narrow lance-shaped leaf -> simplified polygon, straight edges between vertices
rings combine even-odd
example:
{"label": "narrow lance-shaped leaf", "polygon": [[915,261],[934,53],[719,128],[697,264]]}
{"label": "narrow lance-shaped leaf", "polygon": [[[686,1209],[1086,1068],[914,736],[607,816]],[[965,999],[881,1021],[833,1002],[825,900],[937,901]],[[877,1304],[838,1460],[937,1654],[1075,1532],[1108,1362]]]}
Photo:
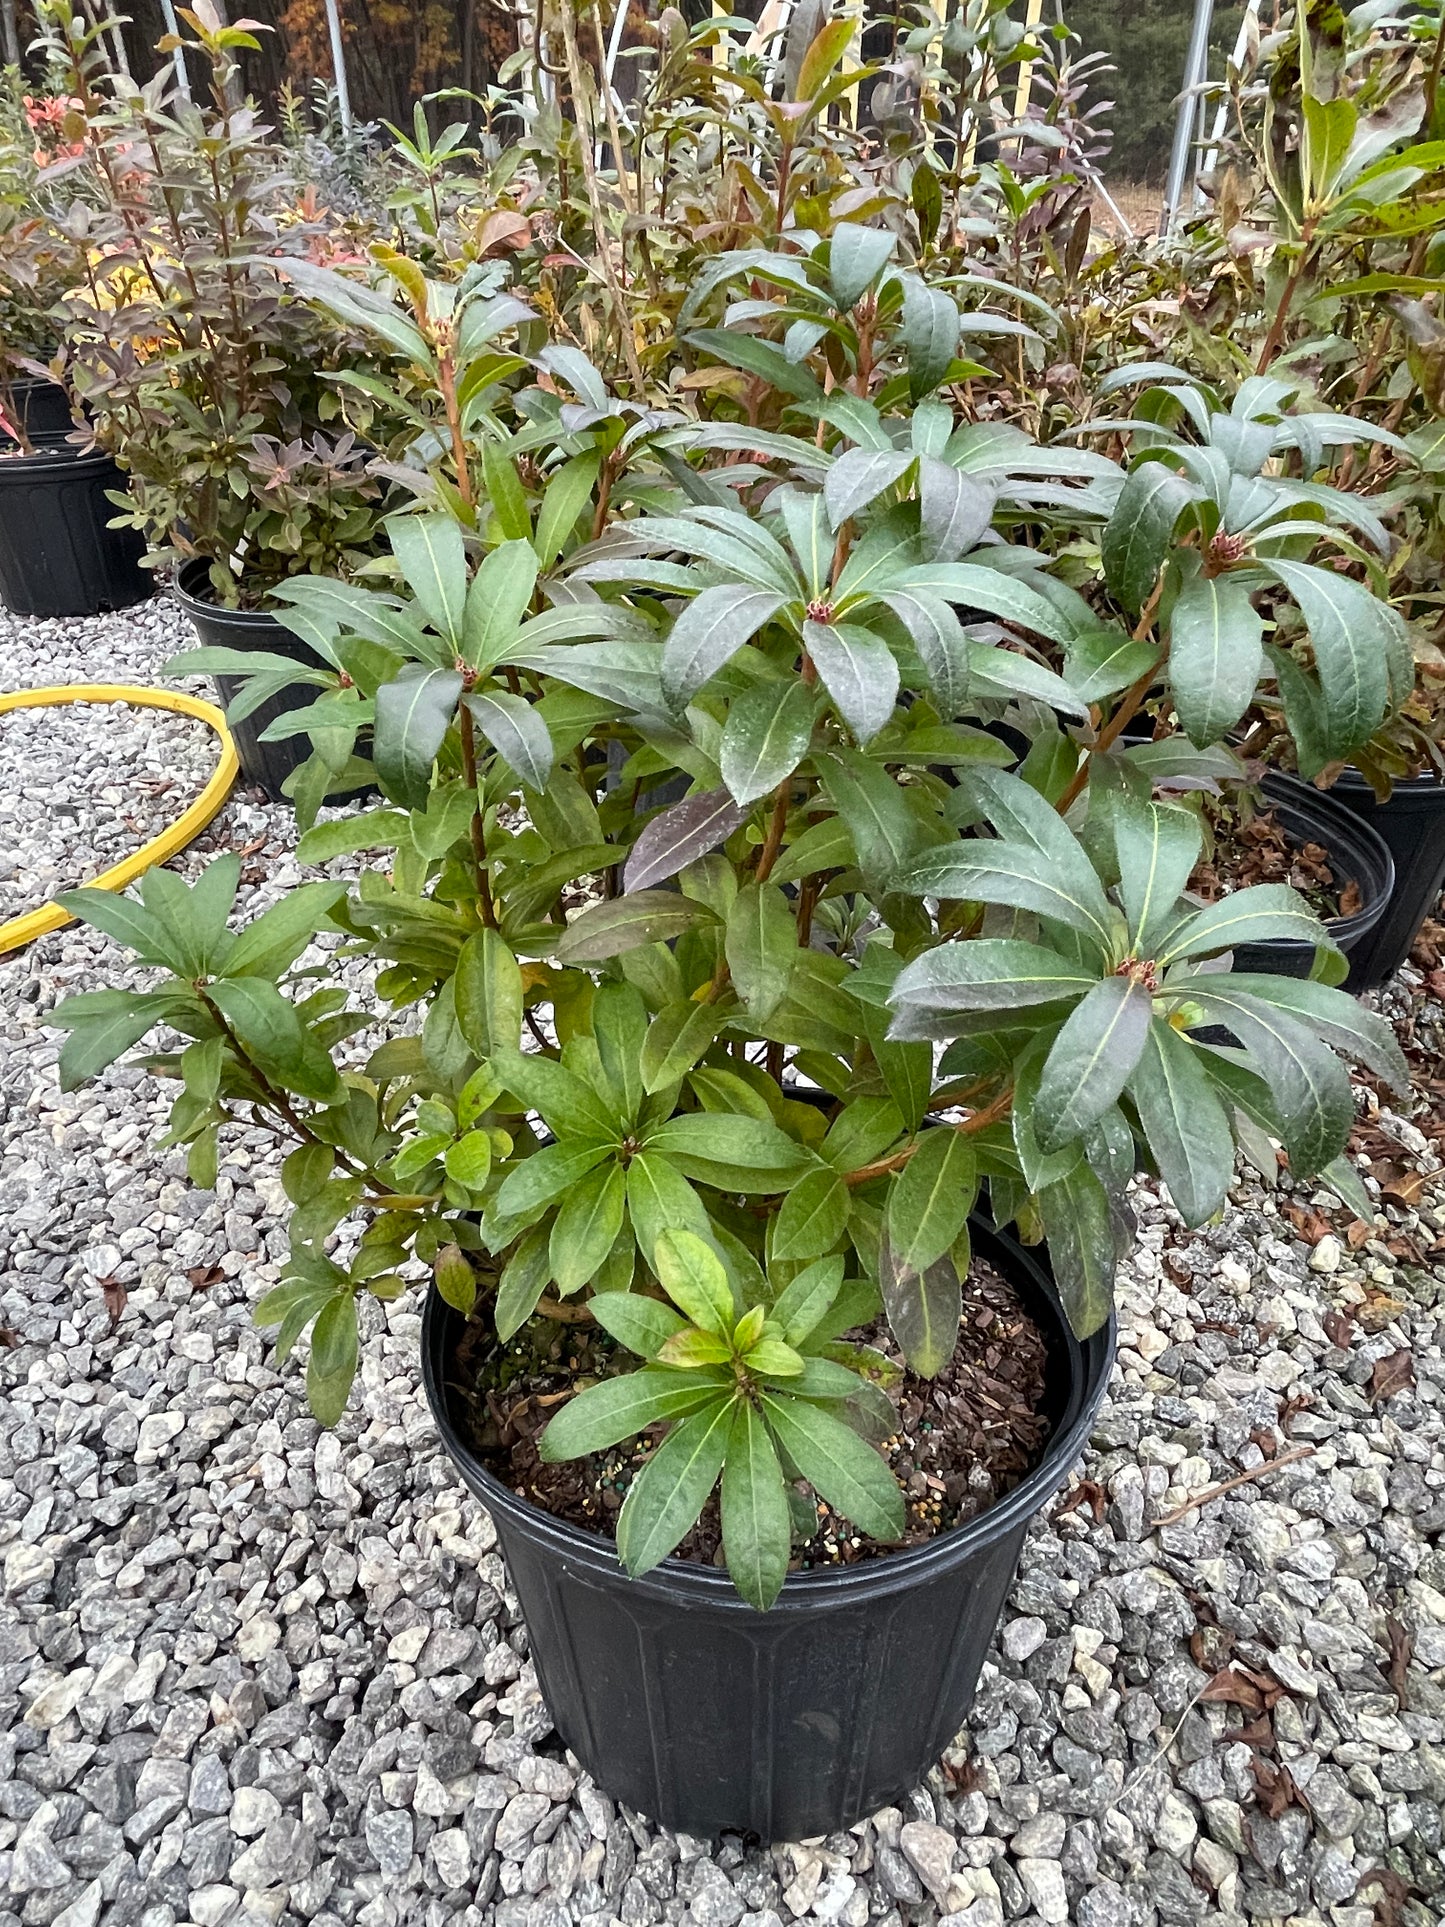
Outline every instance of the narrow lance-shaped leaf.
{"label": "narrow lance-shaped leaf", "polygon": [[892,1266],[921,1273],[950,1251],[967,1221],[977,1190],[976,1156],[969,1137],[943,1125],[922,1134],[915,1154],[892,1181],[886,1215],[887,1241]]}
{"label": "narrow lance-shaped leaf", "polygon": [[544,790],[550,780],[554,759],[554,747],[546,723],[536,707],[523,697],[499,690],[469,692],[462,698],[481,731],[522,783],[535,790]]}
{"label": "narrow lance-shaped leaf", "polygon": [[964,711],[970,687],[970,654],[968,638],[957,615],[947,602],[933,593],[905,588],[884,593],[880,598],[902,624],[917,651],[940,711],[945,718],[956,717]]}
{"label": "narrow lance-shaped leaf", "polygon": [[859,1529],[886,1543],[901,1537],[904,1526],[904,1505],[896,1483],[883,1458],[843,1423],[804,1399],[770,1392],[762,1398],[763,1415],[786,1454],[810,1485]]}
{"label": "narrow lance-shaped leaf", "polygon": [[735,1400],[722,1477],[721,1511],[724,1552],[729,1572],[742,1597],[762,1611],[773,1604],[785,1581],[791,1550],[790,1511],[778,1456],[765,1422],[749,1399]]}
{"label": "narrow lance-shaped leaf", "polygon": [[772,883],[752,881],[742,887],[728,913],[724,948],[733,981],[754,1023],[766,1023],[787,995],[798,950],[797,933],[793,910],[780,888]]}
{"label": "narrow lance-shaped leaf", "polygon": [[938,386],[955,358],[960,336],[960,315],[954,299],[944,290],[930,287],[916,275],[903,276],[903,319],[901,338],[907,359],[910,399],[916,403]]}
{"label": "narrow lance-shaped leaf", "polygon": [[485,670],[493,666],[523,621],[532,598],[538,570],[538,557],[531,540],[519,537],[500,544],[483,561],[472,580],[466,597],[462,656],[472,667]]}
{"label": "narrow lance-shaped leaf", "polygon": [[948,1362],[957,1343],[962,1301],[961,1282],[950,1255],[944,1254],[923,1268],[913,1266],[893,1247],[887,1227],[879,1246],[879,1282],[889,1327],[913,1370],[923,1377],[936,1376]]}
{"label": "narrow lance-shaped leaf", "polygon": [[1328,752],[1341,757],[1368,740],[1386,713],[1389,697],[1389,655],[1394,632],[1388,611],[1367,589],[1334,571],[1273,557],[1265,566],[1296,600],[1308,628],[1324,700]]}
{"label": "narrow lance-shaped leaf", "polygon": [[465,550],[460,526],[449,512],[391,516],[385,526],[404,579],[431,623],[455,650],[462,645],[468,579]]}
{"label": "narrow lance-shaped leaf", "polygon": [[1139,463],[1128,476],[1103,535],[1102,556],[1109,588],[1126,607],[1137,614],[1152,593],[1181,515],[1195,499],[1195,489],[1164,462],[1151,460]]}
{"label": "narrow lance-shaped leaf", "polygon": [[1188,810],[1157,802],[1120,797],[1115,804],[1114,831],[1121,878],[1120,888],[1136,954],[1147,958],[1154,941],[1173,925],[1175,909],[1199,858],[1203,834],[1197,817]]}
{"label": "narrow lance-shaped leaf", "polygon": [[1175,602],[1170,621],[1169,680],[1181,724],[1192,742],[1201,748],[1222,740],[1240,719],[1254,697],[1263,664],[1263,619],[1253,607],[1247,585],[1238,577],[1225,574],[1211,578],[1200,573],[1187,582]]}
{"label": "narrow lance-shaped leaf", "polygon": [[785,596],[769,591],[745,589],[739,585],[723,585],[705,589],[678,615],[665,645],[662,660],[662,687],[667,700],[677,712],[785,604]]}
{"label": "narrow lance-shaped leaf", "polygon": [[1037,1199],[1057,1288],[1072,1329],[1079,1338],[1089,1337],[1105,1323],[1113,1306],[1114,1277],[1118,1261],[1115,1223],[1107,1192],[1083,1159],[1065,1175],[1038,1192]]}
{"label": "narrow lance-shaped leaf", "polygon": [[376,771],[389,797],[413,809],[425,806],[433,764],[453,718],[463,681],[457,671],[410,665],[396,678],[377,691],[373,754]]}
{"label": "narrow lance-shaped leaf", "polygon": [[635,1478],[617,1520],[617,1551],[631,1577],[640,1577],[667,1556],[696,1521],[722,1470],[732,1423],[734,1395],[715,1393],[711,1404],[678,1422]]}
{"label": "narrow lance-shaped leaf", "polygon": [[1153,1011],[1151,993],[1131,975],[1102,978],[1087,994],[1063,1025],[1045,1060],[1031,1118],[1042,1150],[1055,1151],[1080,1135],[1116,1101],[1143,1048]]}
{"label": "narrow lance-shaped leaf", "polygon": [[824,624],[807,619],[803,626],[803,639],[825,688],[860,745],[866,746],[893,716],[900,683],[898,666],[886,643],[867,629],[851,623]]}
{"label": "narrow lance-shaped leaf", "polygon": [[1198,1052],[1165,1021],[1157,1018],[1150,1026],[1142,1052],[1126,1087],[1134,1102],[1145,1138],[1178,1210],[1190,1228],[1206,1223],[1223,1204],[1234,1167],[1235,1148],[1227,1114],[1198,1060]]}
{"label": "narrow lance-shaped leaf", "polygon": [[1260,1000],[1231,990],[1228,976],[1194,979],[1189,993],[1209,1022],[1225,1025],[1252,1057],[1252,1066],[1268,1083],[1293,1171],[1301,1177],[1313,1174],[1344,1151],[1354,1114],[1348,1075],[1337,1058],[1300,1020]]}
{"label": "narrow lance-shaped leaf", "polygon": [[719,846],[741,826],[746,813],[723,788],[685,798],[648,822],[630,852],[624,871],[624,890],[628,893],[647,891]]}
{"label": "narrow lance-shaped leaf", "polygon": [[720,766],[724,784],[736,803],[745,806],[774,790],[794,770],[807,752],[813,728],[813,699],[804,683],[792,679],[766,683],[748,690],[731,704],[721,743]]}
{"label": "narrow lance-shaped leaf", "polygon": [[551,1464],[593,1453],[633,1437],[652,1424],[684,1417],[718,1398],[718,1382],[704,1374],[649,1366],[642,1370],[610,1378],[573,1396],[552,1418],[539,1440],[539,1457]]}

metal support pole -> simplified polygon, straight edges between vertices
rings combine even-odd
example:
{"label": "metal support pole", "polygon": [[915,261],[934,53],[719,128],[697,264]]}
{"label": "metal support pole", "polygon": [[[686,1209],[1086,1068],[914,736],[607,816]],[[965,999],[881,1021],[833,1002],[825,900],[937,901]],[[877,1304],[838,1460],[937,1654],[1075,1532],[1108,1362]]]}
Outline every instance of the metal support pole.
{"label": "metal support pole", "polygon": [[1167,235],[1172,228],[1183,193],[1198,112],[1197,89],[1207,76],[1209,34],[1212,22],[1213,0],[1194,0],[1193,19],[1160,224],[1160,234]]}
{"label": "metal support pole", "polygon": [[[1227,126],[1229,104],[1227,95],[1219,103],[1210,136],[1210,146],[1202,161],[1200,169],[1201,175],[1211,175],[1218,163],[1219,150]],[[1257,21],[1261,0],[1247,0],[1245,12],[1236,41],[1231,64],[1237,69],[1241,68],[1249,47],[1251,29]]]}
{"label": "metal support pole", "polygon": [[343,136],[350,138],[352,130],[352,114],[346,70],[339,0],[326,0],[326,12],[339,118]]}
{"label": "metal support pole", "polygon": [[[192,99],[184,53],[178,44],[173,51],[172,56],[178,96],[188,102]],[[168,36],[179,41],[179,24],[173,0],[160,0],[161,8],[165,22]]]}

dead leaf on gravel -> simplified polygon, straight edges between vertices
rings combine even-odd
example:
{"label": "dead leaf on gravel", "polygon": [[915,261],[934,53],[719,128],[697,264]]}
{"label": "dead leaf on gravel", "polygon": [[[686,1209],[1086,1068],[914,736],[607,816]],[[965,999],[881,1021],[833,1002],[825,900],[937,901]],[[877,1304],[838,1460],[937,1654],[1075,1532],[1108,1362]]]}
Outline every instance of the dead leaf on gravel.
{"label": "dead leaf on gravel", "polygon": [[0,1349],[13,1349],[18,1348],[20,1341],[18,1333],[12,1328],[8,1327],[0,1327]]}
{"label": "dead leaf on gravel", "polygon": [[1250,1768],[1256,1783],[1256,1796],[1261,1809],[1270,1820],[1278,1820],[1291,1805],[1297,1805],[1308,1810],[1308,1801],[1294,1781],[1288,1766],[1277,1763],[1256,1751],[1250,1758]]}
{"label": "dead leaf on gravel", "polygon": [[1414,1636],[1392,1615],[1387,1615],[1385,1625],[1389,1660],[1386,1673],[1391,1689],[1395,1695],[1399,1709],[1403,1711],[1408,1709],[1408,1669],[1415,1647]]}
{"label": "dead leaf on gravel", "polygon": [[1359,1250],[1374,1236],[1375,1226],[1360,1219],[1353,1219],[1346,1229],[1346,1240],[1351,1250]]}
{"label": "dead leaf on gravel", "polygon": [[112,1330],[117,1327],[128,1300],[128,1294],[124,1286],[113,1276],[106,1276],[96,1280],[100,1287]]}
{"label": "dead leaf on gravel", "polygon": [[1373,1903],[1376,1927],[1399,1927],[1403,1919],[1403,1910],[1411,1895],[1411,1888],[1399,1874],[1389,1867],[1378,1867],[1363,1874],[1356,1888],[1356,1899],[1363,1898],[1367,1889],[1378,1886],[1380,1895]]}
{"label": "dead leaf on gravel", "polygon": [[1326,1312],[1322,1321],[1324,1331],[1333,1345],[1342,1350],[1348,1350],[1358,1328],[1348,1313],[1338,1308],[1333,1308]]}
{"label": "dead leaf on gravel", "polygon": [[1376,1361],[1369,1384],[1369,1393],[1372,1400],[1379,1402],[1414,1387],[1416,1381],[1412,1352],[1407,1348],[1402,1348]]}
{"label": "dead leaf on gravel", "polygon": [[1318,1245],[1325,1237],[1332,1234],[1332,1228],[1328,1220],[1317,1210],[1299,1203],[1295,1202],[1285,1206],[1285,1214],[1301,1237],[1312,1246]]}
{"label": "dead leaf on gravel", "polygon": [[1406,1301],[1377,1287],[1367,1287],[1365,1299],[1355,1309],[1355,1315],[1363,1330],[1372,1335],[1382,1330],[1406,1309]]}
{"label": "dead leaf on gravel", "polygon": [[184,1274],[194,1290],[200,1291],[209,1289],[223,1279],[225,1274],[222,1268],[216,1264],[188,1268]]}
{"label": "dead leaf on gravel", "polygon": [[1427,1174],[1417,1169],[1409,1169],[1381,1185],[1382,1196],[1410,1208],[1417,1206],[1428,1179]]}
{"label": "dead leaf on gravel", "polygon": [[[1287,1690],[1279,1680],[1260,1670],[1243,1666],[1230,1666],[1222,1669],[1210,1680],[1199,1696],[1202,1703],[1219,1702],[1235,1704],[1251,1712],[1268,1711],[1286,1695]],[[1232,1740],[1239,1736],[1230,1734]]]}
{"label": "dead leaf on gravel", "polygon": [[1060,1502],[1055,1508],[1052,1517],[1058,1518],[1087,1507],[1092,1513],[1096,1523],[1102,1523],[1107,1510],[1107,1495],[1103,1487],[1094,1481],[1082,1479]]}

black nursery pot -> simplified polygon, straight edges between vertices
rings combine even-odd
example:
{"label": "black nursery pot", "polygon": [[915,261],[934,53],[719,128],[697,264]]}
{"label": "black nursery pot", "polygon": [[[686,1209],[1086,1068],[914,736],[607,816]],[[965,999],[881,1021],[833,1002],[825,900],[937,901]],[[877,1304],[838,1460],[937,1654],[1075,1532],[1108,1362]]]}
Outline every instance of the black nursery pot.
{"label": "black nursery pot", "polygon": [[58,383],[36,377],[24,377],[5,383],[0,391],[9,411],[15,416],[32,442],[63,440],[76,427],[66,392]]}
{"label": "black nursery pot", "polygon": [[1012,1492],[980,1517],[923,1545],[843,1569],[792,1574],[768,1613],[747,1606],[724,1571],[672,1558],[637,1581],[624,1575],[611,1540],[556,1520],[489,1474],[467,1443],[454,1360],[464,1321],[431,1289],[422,1318],[423,1382],[444,1443],[466,1483],[491,1513],[526,1622],[541,1688],[559,1733],[600,1787],[664,1825],[704,1838],[732,1829],[773,1841],[825,1836],[902,1797],[921,1780],[963,1725],[1032,1517],[1061,1484],[1086,1442],[1106,1387],[1114,1349],[1114,1321],[1082,1344],[1070,1332],[1050,1277],[1014,1240],[975,1220],[974,1249],[1008,1276],[1046,1336],[1049,1357],[1044,1408],[1052,1426],[1042,1461]]}
{"label": "black nursery pot", "polygon": [[1404,963],[1425,919],[1430,916],[1445,885],[1445,784],[1428,774],[1395,783],[1388,801],[1380,803],[1365,778],[1355,769],[1346,769],[1328,793],[1380,836],[1391,852],[1395,867],[1394,887],[1379,921],[1370,935],[1361,940],[1351,959],[1350,986],[1363,990],[1381,985]]}
{"label": "black nursery pot", "polygon": [[116,512],[107,492],[124,488],[124,479],[110,456],[100,451],[84,453],[54,441],[39,447],[35,453],[0,456],[0,600],[14,614],[47,617],[88,615],[131,606],[153,593],[154,579],[139,565],[144,546],[136,532],[107,526]]}
{"label": "black nursery pot", "polygon": [[[1332,793],[1319,791],[1295,776],[1270,771],[1261,784],[1288,838],[1299,845],[1311,841],[1326,848],[1336,887],[1342,890],[1352,881],[1358,886],[1362,908],[1348,915],[1325,919],[1332,940],[1350,961],[1349,989],[1365,988],[1358,960],[1385,918],[1395,884],[1395,865],[1389,848],[1379,833]],[[1307,978],[1314,962],[1314,946],[1300,941],[1274,940],[1238,946],[1234,954],[1234,970]]]}
{"label": "black nursery pot", "polygon": [[[281,655],[307,668],[327,667],[305,643],[267,611],[229,609],[211,600],[208,565],[202,557],[186,562],[179,572],[174,591],[177,602],[192,622],[203,645]],[[283,800],[282,783],[311,753],[310,740],[304,735],[277,741],[261,742],[261,733],[277,718],[311,704],[318,692],[313,685],[302,683],[272,696],[246,718],[228,723],[245,781],[262,788],[275,801]],[[239,693],[245,680],[242,676],[218,675],[213,680],[223,709]]]}

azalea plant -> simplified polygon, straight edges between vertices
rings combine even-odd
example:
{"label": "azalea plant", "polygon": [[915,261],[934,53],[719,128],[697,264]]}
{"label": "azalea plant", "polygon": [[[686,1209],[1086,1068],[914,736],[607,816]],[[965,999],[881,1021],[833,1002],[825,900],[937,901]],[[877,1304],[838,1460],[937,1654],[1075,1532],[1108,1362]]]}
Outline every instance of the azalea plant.
{"label": "azalea plant", "polygon": [[[392,571],[379,583],[296,577],[281,592],[287,620],[319,656],[313,706],[289,719],[330,769],[365,750],[381,803],[305,829],[304,862],[369,856],[354,882],[311,883],[233,932],[234,863],[214,863],[194,889],[153,871],[136,900],[80,890],[65,902],[163,973],[152,991],[83,993],[62,1006],[64,1083],[90,1076],[159,1025],[177,1039],[148,1063],[180,1084],[171,1126],[199,1182],[211,1182],[232,1119],[264,1124],[285,1142],[292,1256],[259,1310],[287,1350],[309,1330],[308,1390],[319,1417],[339,1418],[357,1365],[363,1299],[395,1297],[421,1264],[500,1355],[537,1356],[549,1332],[585,1321],[612,1347],[602,1381],[564,1403],[541,1441],[544,1457],[601,1451],[656,1423],[672,1427],[633,1485],[618,1531],[628,1570],[642,1572],[677,1546],[720,1481],[724,1552],[744,1597],[766,1606],[788,1570],[793,1492],[807,1488],[882,1541],[900,1529],[899,1499],[879,1449],[900,1370],[934,1376],[952,1359],[968,1290],[974,1210],[1046,1244],[1063,1306],[1081,1334],[1106,1320],[1136,1172],[1157,1173],[1189,1225],[1221,1208],[1238,1152],[1331,1182],[1362,1213],[1370,1208],[1343,1153],[1353,1113],[1345,1058],[1398,1082],[1404,1069],[1388,1026],[1324,982],[1229,974],[1235,944],[1285,936],[1329,952],[1326,931],[1291,889],[1257,885],[1207,907],[1189,894],[1201,836],[1194,813],[1155,794],[1159,744],[1100,749],[1110,693],[1140,680],[1130,649],[1159,658],[1103,562],[1081,575],[1134,479],[1107,458],[961,419],[939,384],[959,382],[952,351],[922,355],[886,248],[840,230],[807,260],[808,298],[832,303],[851,386],[828,391],[801,361],[755,362],[755,419],[678,425],[619,404],[589,364],[542,349],[513,386],[431,449],[436,485],[388,523]],[[1207,512],[1158,530],[1146,603],[1162,604],[1171,569],[1192,580]],[[334,980],[348,956],[374,964],[374,1001]],[[381,1009],[391,1034],[369,1051],[357,1039]],[[296,669],[252,663],[265,690]]]}

